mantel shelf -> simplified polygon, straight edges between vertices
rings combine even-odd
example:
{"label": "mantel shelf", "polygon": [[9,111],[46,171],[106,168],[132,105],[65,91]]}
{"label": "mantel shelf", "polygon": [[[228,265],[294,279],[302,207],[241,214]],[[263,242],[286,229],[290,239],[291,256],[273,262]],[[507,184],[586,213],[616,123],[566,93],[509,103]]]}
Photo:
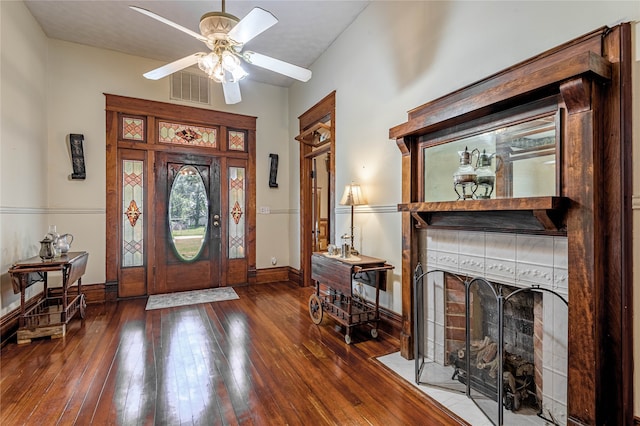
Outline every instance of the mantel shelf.
{"label": "mantel shelf", "polygon": [[548,196],[548,197],[514,198],[479,200],[466,200],[435,202],[421,202],[402,204],[397,205],[399,211],[410,212],[416,220],[416,226],[420,227],[429,226],[503,232],[545,233],[560,234],[564,233],[564,214],[569,204],[569,200],[565,197]]}

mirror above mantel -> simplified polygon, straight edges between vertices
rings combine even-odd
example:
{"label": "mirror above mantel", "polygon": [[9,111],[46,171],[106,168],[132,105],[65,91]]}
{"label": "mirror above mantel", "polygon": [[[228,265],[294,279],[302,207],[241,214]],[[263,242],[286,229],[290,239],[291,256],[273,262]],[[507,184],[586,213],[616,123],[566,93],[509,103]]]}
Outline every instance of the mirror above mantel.
{"label": "mirror above mantel", "polygon": [[552,115],[536,118],[520,123],[506,125],[439,144],[425,144],[422,148],[423,153],[424,181],[423,200],[429,202],[464,200],[460,185],[455,183],[455,176],[465,159],[461,156],[467,155],[469,170],[473,175],[466,199],[487,199],[550,196],[558,195],[556,159],[559,143],[556,130],[556,119],[558,113]]}

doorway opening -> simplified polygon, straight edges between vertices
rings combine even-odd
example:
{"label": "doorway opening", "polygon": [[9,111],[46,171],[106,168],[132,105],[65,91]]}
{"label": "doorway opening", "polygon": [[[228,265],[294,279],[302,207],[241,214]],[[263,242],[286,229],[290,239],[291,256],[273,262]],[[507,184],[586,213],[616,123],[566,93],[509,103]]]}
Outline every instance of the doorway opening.
{"label": "doorway opening", "polygon": [[306,286],[312,285],[311,276],[311,256],[314,251],[321,251],[334,241],[333,228],[335,219],[335,90],[300,116],[299,121],[300,134],[296,138],[300,143],[300,226],[301,256],[300,263],[301,285]]}

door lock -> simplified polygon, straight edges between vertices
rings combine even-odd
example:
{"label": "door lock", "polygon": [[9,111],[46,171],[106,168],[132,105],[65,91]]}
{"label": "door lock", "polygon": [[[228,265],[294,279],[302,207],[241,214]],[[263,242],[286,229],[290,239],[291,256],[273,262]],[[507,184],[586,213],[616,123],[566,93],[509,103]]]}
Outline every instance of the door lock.
{"label": "door lock", "polygon": [[220,225],[219,221],[215,220],[213,222],[213,226],[215,227],[219,227]]}
{"label": "door lock", "polygon": [[213,216],[214,220],[219,220],[220,218],[221,217],[217,214],[216,214]]}

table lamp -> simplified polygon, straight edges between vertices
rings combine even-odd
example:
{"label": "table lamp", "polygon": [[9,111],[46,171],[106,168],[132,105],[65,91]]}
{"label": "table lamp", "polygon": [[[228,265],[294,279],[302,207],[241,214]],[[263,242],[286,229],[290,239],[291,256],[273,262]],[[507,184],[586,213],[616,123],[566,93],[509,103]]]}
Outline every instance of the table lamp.
{"label": "table lamp", "polygon": [[345,190],[339,204],[344,205],[351,206],[350,248],[350,252],[354,254],[358,254],[354,247],[354,206],[368,204],[362,192],[360,185],[353,183],[346,185]]}

